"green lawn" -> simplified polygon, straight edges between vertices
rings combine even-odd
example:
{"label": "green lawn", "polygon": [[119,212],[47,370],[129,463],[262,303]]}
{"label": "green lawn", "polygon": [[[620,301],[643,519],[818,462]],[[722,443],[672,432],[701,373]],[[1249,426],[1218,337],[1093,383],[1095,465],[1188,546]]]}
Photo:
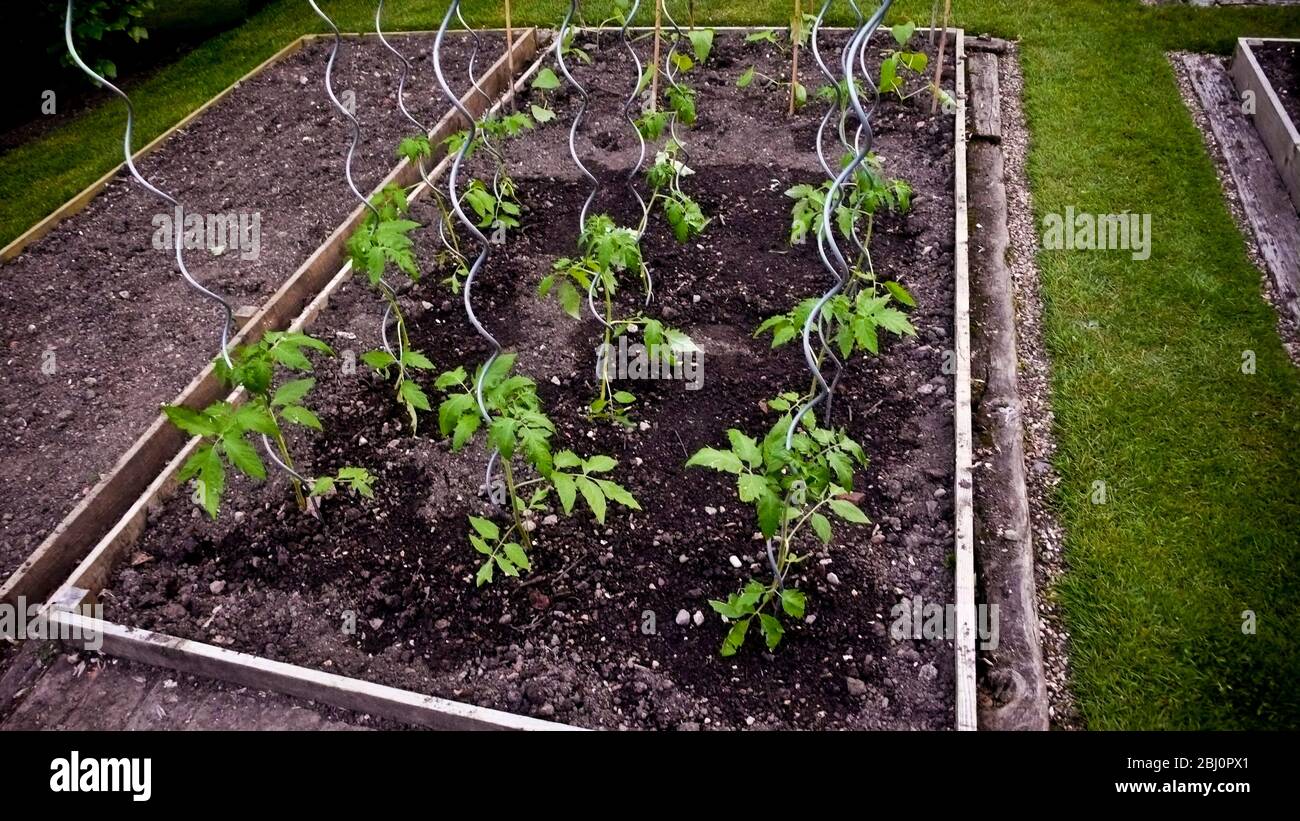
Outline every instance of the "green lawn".
{"label": "green lawn", "polygon": [[[1179,48],[1228,53],[1237,35],[1300,35],[1300,9],[1145,8],[1135,0],[956,0],[956,22],[970,30],[1021,39],[1032,142],[1029,171],[1038,217],[1073,206],[1083,212],[1153,214],[1154,250],[1150,261],[1132,261],[1127,253],[1040,251],[1062,480],[1057,502],[1066,531],[1070,572],[1059,590],[1072,634],[1074,686],[1085,719],[1092,728],[1218,728],[1300,726],[1300,407],[1300,376],[1287,360],[1276,336],[1274,314],[1260,297],[1258,272],[1249,263],[1198,134],[1180,100],[1164,51]],[[0,185],[0,242],[7,242],[115,164],[119,156],[121,108],[112,104],[4,157]],[[142,142],[160,132],[298,34],[323,28],[304,1],[280,0],[237,29],[217,37],[134,90]],[[697,0],[699,19],[716,24],[772,23],[789,15],[789,2]],[[393,29],[435,27],[428,4],[390,0],[388,15]],[[374,4],[357,0],[322,0],[345,29],[367,29]],[[557,0],[516,0],[517,21],[552,24],[565,5]],[[929,20],[929,0],[900,1],[890,19]],[[469,2],[466,15],[475,23],[500,24],[497,3]],[[1259,368],[1253,376],[1239,372],[1243,350],[1255,351]],[[1242,635],[1241,611],[1257,613],[1258,635]],[[1089,502],[1096,481],[1107,484],[1108,504]],[[607,3],[587,3],[587,18],[598,20]]]}

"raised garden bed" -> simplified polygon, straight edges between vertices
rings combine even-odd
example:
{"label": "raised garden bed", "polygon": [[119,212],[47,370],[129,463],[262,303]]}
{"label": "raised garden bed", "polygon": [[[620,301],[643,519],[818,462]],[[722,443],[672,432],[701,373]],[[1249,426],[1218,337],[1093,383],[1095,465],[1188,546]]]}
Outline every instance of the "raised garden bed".
{"label": "raised garden bed", "polygon": [[1233,82],[1244,101],[1247,97],[1253,102],[1248,111],[1285,185],[1294,206],[1300,213],[1300,115],[1300,39],[1272,39],[1240,38],[1231,66]]}
{"label": "raised garden bed", "polygon": [[[217,344],[218,312],[197,302],[177,274],[171,251],[154,247],[155,217],[170,209],[123,175],[99,181],[5,250],[18,255],[4,266],[14,285],[0,309],[12,366],[0,382],[6,432],[5,462],[11,467],[3,490],[12,504],[0,528],[0,578],[13,573],[0,590],[0,600],[45,597],[185,441],[162,422],[157,406],[168,400],[202,406],[221,390],[206,363]],[[331,111],[319,78],[330,43],[310,35],[290,46],[194,116],[135,155],[140,171],[177,196],[191,214],[257,213],[261,236],[256,257],[232,249],[221,256],[194,249],[185,255],[192,272],[238,305],[262,306],[248,322],[247,334],[284,326],[337,270],[349,225],[360,217],[339,174],[344,147],[324,136],[345,133],[344,120]],[[407,181],[416,173],[392,153],[393,142],[410,127],[395,106],[396,79],[391,55],[372,36],[348,37],[336,67],[338,88],[354,92],[358,116],[368,125],[354,160],[356,179],[368,191],[392,172]],[[447,134],[455,128],[426,61],[431,34],[393,37],[415,62],[410,87],[430,92],[411,96],[411,110]],[[483,40],[475,69],[483,76],[504,73],[502,34],[489,34]],[[468,38],[448,35],[446,67],[467,90]],[[516,38],[517,69],[538,46],[530,30]],[[469,90],[464,100],[480,112],[485,103]],[[97,411],[92,417],[81,408],[93,400]]]}
{"label": "raised garden bed", "polygon": [[[836,419],[871,457],[855,488],[873,525],[838,527],[832,545],[802,544],[811,555],[787,581],[808,593],[807,617],[789,621],[783,643],[768,653],[756,638],[729,659],[717,655],[727,628],[709,606],[767,568],[752,510],[735,502],[734,478],[684,466],[690,453],[726,442],[726,429],[767,430],[778,414],[765,403],[808,377],[796,344],[774,350],[752,332],[765,319],[828,287],[813,243],[789,246],[789,187],[824,177],[811,146],[824,107],[815,100],[788,121],[781,91],[735,85],[747,68],[780,78],[788,61],[775,47],[719,31],[710,57],[694,71],[700,121],[683,134],[694,174],[683,183],[714,222],[683,246],[654,218],[640,244],[656,283],[653,311],[704,350],[704,385],[698,392],[672,381],[625,383],[637,395],[631,429],[584,418],[598,386],[593,352],[600,325],[571,319],[534,291],[556,258],[572,254],[580,209],[589,190],[564,150],[578,99],[565,85],[524,99],[552,107],[558,123],[526,132],[505,147],[523,211],[522,226],[492,256],[473,293],[478,315],[505,346],[519,352],[518,371],[533,377],[556,430],[555,447],[617,458],[616,478],[639,502],[640,512],[612,506],[603,526],[586,516],[536,515],[531,572],[475,588],[479,557],[465,540],[465,514],[489,515],[478,489],[486,454],[480,442],[456,453],[436,433],[436,415],[423,415],[417,436],[383,380],[330,363],[317,368],[313,402],[327,433],[291,442],[305,465],[364,464],[376,477],[376,499],[328,498],[321,521],[300,515],[280,477],[259,485],[232,478],[219,520],[210,522],[175,484],[193,441],[67,582],[56,608],[96,595],[108,614],[107,651],[246,681],[411,721],[452,726],[536,726],[507,712],[589,727],[949,728],[957,724],[954,642],[890,639],[891,609],[905,596],[945,605],[954,597],[953,556],[963,525],[952,495],[967,492],[969,423],[960,405],[966,334],[961,130],[950,113],[929,114],[929,97],[882,100],[874,117],[875,145],[889,176],[905,178],[916,192],[909,213],[879,215],[871,247],[878,275],[903,283],[915,299],[915,337],[882,339],[882,356],[849,359],[836,395]],[[638,215],[618,178],[634,157],[635,141],[620,109],[636,77],[616,38],[583,43],[595,63],[570,66],[593,93],[578,148],[606,184],[594,208],[626,221]],[[399,298],[413,345],[444,369],[474,366],[489,354],[440,280],[435,241],[414,235],[424,278]],[[383,304],[345,269],[301,319],[315,337],[357,353],[372,347]],[[412,218],[433,226],[438,215],[428,204],[416,204]],[[959,34],[946,71],[961,86]],[[480,155],[461,177],[490,174]],[[827,32],[823,43],[836,55],[845,35]]]}

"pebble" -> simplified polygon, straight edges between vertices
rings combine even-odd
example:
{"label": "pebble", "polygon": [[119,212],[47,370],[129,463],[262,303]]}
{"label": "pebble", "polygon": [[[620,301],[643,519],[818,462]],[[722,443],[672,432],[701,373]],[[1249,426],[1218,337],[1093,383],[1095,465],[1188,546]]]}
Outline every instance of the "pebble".
{"label": "pebble", "polygon": [[737,555],[733,555],[729,557],[729,561],[733,568],[739,569],[742,565],[741,561]]}
{"label": "pebble", "polygon": [[684,626],[688,625],[691,619],[690,613],[684,609],[680,609],[677,614],[675,622],[679,626]]}
{"label": "pebble", "polygon": [[918,674],[920,679],[923,681],[932,681],[936,679],[938,674],[937,668],[933,664],[927,663],[921,667]]}
{"label": "pebble", "polygon": [[860,679],[850,676],[845,679],[847,689],[850,695],[857,697],[864,697],[867,693],[867,685]]}
{"label": "pebble", "polygon": [[710,506],[705,506],[704,510],[706,514],[711,516],[716,515],[718,511],[717,508]]}
{"label": "pebble", "polygon": [[703,625],[705,617],[701,610],[696,610],[692,618],[693,622],[697,627]]}
{"label": "pebble", "polygon": [[210,592],[215,595],[221,594],[224,590],[226,585],[224,581],[218,580],[212,582],[209,587]]}
{"label": "pebble", "polygon": [[834,586],[838,586],[841,582],[839,578],[836,573],[832,572],[827,572],[826,579],[828,583]]}

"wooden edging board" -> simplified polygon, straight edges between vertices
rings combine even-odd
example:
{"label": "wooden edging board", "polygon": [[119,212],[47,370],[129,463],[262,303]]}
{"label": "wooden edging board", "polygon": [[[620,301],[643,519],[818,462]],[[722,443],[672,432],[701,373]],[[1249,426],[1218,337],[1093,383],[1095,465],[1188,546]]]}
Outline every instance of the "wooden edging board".
{"label": "wooden edging board", "polygon": [[[0,604],[16,604],[20,596],[30,601],[43,600],[67,574],[89,547],[97,542],[189,439],[160,413],[146,431],[0,587]],[[265,331],[284,328],[331,279],[343,263],[347,239],[364,218],[366,210],[359,204],[350,215],[232,338],[231,346],[255,342]],[[513,61],[504,54],[482,76],[479,83],[491,98],[510,86],[509,65],[527,65],[538,52],[542,39],[537,29],[522,30],[514,43]],[[171,403],[197,409],[221,398],[226,393],[210,362]],[[463,126],[460,114],[449,109],[429,134],[435,153],[443,150],[442,141]],[[419,170],[405,159],[373,191],[377,192],[390,183],[409,187],[419,181]],[[472,89],[463,96],[461,103],[476,116],[487,108],[483,95]]]}
{"label": "wooden edging board", "polygon": [[[176,491],[178,469],[199,442],[196,437],[175,455],[49,600],[45,609],[52,624],[74,636],[89,633],[103,638],[103,653],[247,686],[266,688],[339,708],[359,711],[405,723],[440,729],[570,730],[579,728],[469,705],[276,661],[207,644],[122,625],[85,615],[78,608],[93,603],[116,565],[141,536],[149,512]],[[958,636],[956,642],[957,696],[956,729],[975,730],[974,560],[972,490],[972,442],[970,408],[970,342],[965,147],[965,58],[964,31],[956,29],[954,190],[955,200],[954,324],[956,371],[954,422],[956,435],[955,500],[957,566],[955,585]],[[331,294],[351,276],[350,264],[346,264],[293,322],[292,329],[303,329],[325,307]],[[509,93],[495,103],[494,110],[506,103],[542,65],[542,54],[517,81]],[[430,179],[443,174],[449,162],[445,158],[430,175]],[[424,193],[420,185],[411,198]]]}
{"label": "wooden edging board", "polygon": [[976,690],[975,579],[973,485],[973,453],[970,330],[968,201],[966,167],[966,58],[964,30],[957,32],[955,88],[955,172],[954,331],[956,368],[954,390],[955,467],[954,486],[955,550],[954,584],[956,619],[955,653],[956,691],[956,730],[977,730]]}
{"label": "wooden edging board", "polygon": [[1300,212],[1300,124],[1294,123],[1283,106],[1275,90],[1263,71],[1253,51],[1254,47],[1272,43],[1289,43],[1300,44],[1300,38],[1239,38],[1230,69],[1233,81],[1244,102],[1248,98],[1254,102],[1250,109],[1243,108],[1253,121],[1286,187],[1293,204]]}

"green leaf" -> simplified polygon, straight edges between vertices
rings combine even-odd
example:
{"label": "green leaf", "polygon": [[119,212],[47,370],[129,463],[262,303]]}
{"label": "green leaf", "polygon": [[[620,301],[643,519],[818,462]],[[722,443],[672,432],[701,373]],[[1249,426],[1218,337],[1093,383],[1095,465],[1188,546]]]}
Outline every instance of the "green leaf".
{"label": "green leaf", "polygon": [[333,477],[326,476],[315,479],[310,492],[310,496],[322,496],[332,492],[335,488],[335,480]]}
{"label": "green leaf", "polygon": [[738,480],[738,490],[740,500],[745,503],[752,503],[769,492],[767,478],[761,475],[750,473],[742,473]]}
{"label": "green leaf", "polygon": [[599,523],[604,524],[606,509],[606,498],[599,485],[594,481],[584,476],[576,476],[575,481],[579,490]]}
{"label": "green leaf", "polygon": [[270,436],[277,435],[279,428],[268,408],[260,401],[253,401],[240,406],[234,413],[235,422],[242,429],[255,431]]}
{"label": "green leaf", "polygon": [[610,457],[605,455],[595,455],[585,460],[583,464],[584,472],[593,473],[607,472],[613,469],[617,466],[617,461]]}
{"label": "green leaf", "polygon": [[313,412],[302,406],[292,405],[282,409],[281,416],[288,421],[318,431],[322,430],[322,425],[318,418]]}
{"label": "green leaf", "polygon": [[584,464],[583,460],[572,451],[563,449],[554,455],[554,463],[555,467],[563,469],[568,469],[580,467]]}
{"label": "green leaf", "polygon": [[282,365],[290,369],[308,371],[312,369],[311,363],[303,353],[294,344],[276,344],[271,347],[270,351],[273,358]]}
{"label": "green leaf", "polygon": [[459,450],[473,435],[481,425],[481,417],[476,413],[467,413],[460,416],[455,423],[452,445],[453,450]]}
{"label": "green leaf", "polygon": [[829,520],[823,515],[819,513],[814,513],[810,518],[811,525],[817,535],[824,544],[829,544],[832,538],[832,529]]}
{"label": "green leaf", "polygon": [[221,445],[223,450],[233,466],[249,477],[260,480],[266,478],[266,470],[261,460],[252,446],[238,435],[227,435],[221,439]]}
{"label": "green leaf", "polygon": [[531,83],[532,88],[543,90],[552,90],[560,87],[560,81],[556,74],[549,68],[543,66],[534,78]]}
{"label": "green leaf", "polygon": [[502,554],[498,554],[493,557],[503,573],[510,577],[516,577],[519,575],[518,570],[514,564],[510,561],[508,557]]}
{"label": "green leaf", "polygon": [[510,543],[503,546],[503,550],[505,554],[513,564],[525,570],[531,570],[531,565],[527,555],[521,546],[515,543]]}
{"label": "green leaf", "polygon": [[533,104],[531,107],[531,112],[537,123],[544,124],[555,119],[556,116],[554,112],[549,109]]}
{"label": "green leaf", "polygon": [[277,390],[272,400],[272,406],[296,405],[300,404],[302,400],[314,387],[316,383],[315,379],[305,378],[286,382]]}
{"label": "green leaf", "polygon": [[468,518],[472,526],[479,534],[485,538],[494,540],[498,539],[500,534],[498,526],[493,522],[484,518],[471,515]]}
{"label": "green leaf", "polygon": [[751,619],[747,618],[735,623],[730,630],[723,643],[720,653],[723,657],[729,657],[734,655],[743,645]]}
{"label": "green leaf", "polygon": [[407,350],[404,354],[402,360],[402,364],[409,368],[420,370],[430,370],[434,368],[434,364],[426,355],[414,350]]}
{"label": "green leaf", "polygon": [[630,492],[620,485],[612,481],[601,479],[597,479],[597,483],[606,497],[610,500],[625,507],[636,510],[641,510],[641,507],[637,501]]}
{"label": "green leaf", "polygon": [[372,350],[362,354],[361,358],[363,362],[374,370],[381,371],[397,363],[396,357],[386,351],[380,350]]}
{"label": "green leaf", "polygon": [[557,295],[561,307],[566,314],[575,319],[579,319],[581,315],[581,296],[579,292],[570,280],[566,278],[560,282]]}
{"label": "green leaf", "polygon": [[574,480],[570,475],[558,472],[554,472],[550,478],[555,487],[566,515],[571,514],[576,498],[576,486]]}
{"label": "green leaf", "polygon": [[781,592],[781,602],[783,611],[792,618],[802,619],[805,613],[806,599],[805,594],[801,591],[791,588],[784,588]]}
{"label": "green leaf", "polygon": [[916,27],[915,23],[911,21],[903,23],[895,24],[890,30],[893,37],[899,46],[904,46],[911,39]]}
{"label": "green leaf", "polygon": [[713,46],[715,33],[712,29],[695,29],[688,32],[688,37],[691,43],[696,62],[703,63],[708,57]]}
{"label": "green leaf", "polygon": [[488,558],[480,567],[476,575],[476,586],[480,586],[493,580],[494,562],[492,558]]}
{"label": "green leaf", "polygon": [[690,458],[686,464],[687,467],[698,466],[707,467],[727,473],[738,474],[742,472],[743,466],[740,459],[731,451],[724,451],[705,446]]}
{"label": "green leaf", "polygon": [[773,538],[780,526],[784,505],[781,498],[770,491],[758,497],[757,511],[760,530],[766,538]]}
{"label": "green leaf", "polygon": [[762,453],[755,440],[737,429],[728,429],[727,434],[734,454],[744,461],[752,468],[758,468],[762,462]]}
{"label": "green leaf", "polygon": [[773,650],[781,641],[784,634],[784,629],[779,620],[773,616],[765,613],[759,615],[761,632],[765,639],[768,650]]}
{"label": "green leaf", "polygon": [[870,522],[867,516],[855,505],[847,500],[837,499],[831,499],[829,504],[834,513],[841,518],[852,523],[863,524],[869,524]]}
{"label": "green leaf", "polygon": [[412,408],[423,411],[431,411],[431,405],[427,396],[420,386],[411,379],[405,379],[399,389],[399,396],[401,400]]}
{"label": "green leaf", "polygon": [[203,414],[185,407],[168,405],[163,407],[164,413],[175,426],[184,432],[196,436],[214,436],[217,431],[211,420]]}
{"label": "green leaf", "polygon": [[498,450],[505,459],[510,459],[514,453],[516,442],[516,433],[518,426],[518,421],[510,417],[495,417],[489,425],[488,434],[488,442]]}

